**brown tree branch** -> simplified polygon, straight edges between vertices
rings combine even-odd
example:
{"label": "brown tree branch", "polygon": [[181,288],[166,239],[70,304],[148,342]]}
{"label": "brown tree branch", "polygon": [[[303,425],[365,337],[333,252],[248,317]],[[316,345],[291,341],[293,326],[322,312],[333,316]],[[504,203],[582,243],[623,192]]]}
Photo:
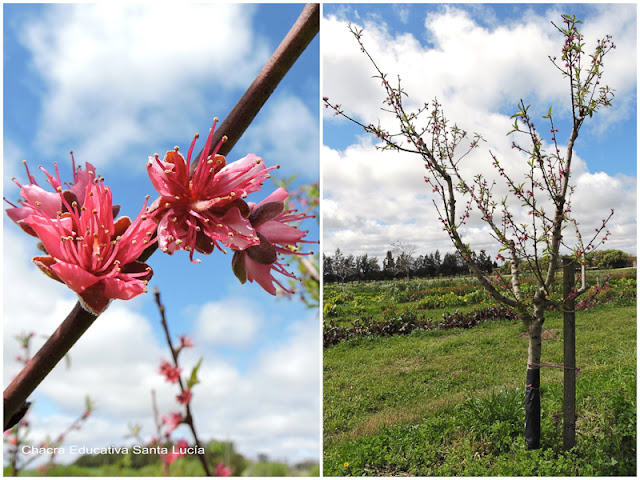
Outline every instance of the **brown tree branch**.
{"label": "brown tree branch", "polygon": [[4,391],[4,430],[6,430],[10,419],[26,401],[28,397],[42,381],[52,370],[95,320],[97,316],[84,309],[78,301],[70,313],[54,333],[18,374]]}
{"label": "brown tree branch", "polygon": [[[319,4],[306,4],[297,20],[281,43],[255,79],[235,106],[215,131],[211,145],[211,149],[206,155],[211,154],[224,135],[229,139],[222,145],[218,153],[222,155],[227,155],[251,123],[266,101],[299,57],[319,31],[320,11]],[[191,165],[191,173],[193,173],[203,152],[201,151]]]}

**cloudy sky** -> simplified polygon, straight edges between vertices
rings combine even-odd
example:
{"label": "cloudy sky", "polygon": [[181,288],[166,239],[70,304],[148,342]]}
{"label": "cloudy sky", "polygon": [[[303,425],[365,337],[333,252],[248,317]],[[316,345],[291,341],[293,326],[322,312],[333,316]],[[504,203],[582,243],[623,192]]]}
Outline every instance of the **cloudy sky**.
{"label": "cloudy sky", "polygon": [[[185,153],[195,132],[206,133],[215,115],[223,120],[298,17],[303,5],[214,5],[142,4],[137,6],[109,5],[105,2],[96,5],[3,5],[4,74],[3,193],[12,202],[19,196],[11,177],[27,182],[21,161],[26,159],[33,173],[58,161],[64,181],[70,178],[69,150],[73,150],[77,163],[92,162],[126,215],[136,216],[147,194],[155,196],[145,168],[148,156],[180,146]],[[279,460],[320,459],[320,346],[318,314],[298,301],[272,297],[255,284],[240,285],[231,272],[231,256],[216,252],[198,264],[191,264],[185,251],[169,256],[156,252],[149,262],[156,272],[149,286],[160,288],[173,335],[190,334],[196,347],[184,352],[181,362],[187,372],[204,357],[192,403],[200,438],[233,441],[239,453],[255,458],[260,452]],[[130,424],[141,423],[146,440],[154,433],[150,390],[156,389],[160,414],[178,410],[176,385],[167,385],[157,371],[161,360],[170,358],[151,293],[127,302],[115,301],[71,351],[71,369],[59,365],[34,394],[30,417],[34,442],[62,432],[83,410],[85,394],[96,401],[96,410],[83,429],[70,435],[68,442],[88,446],[122,445]],[[255,152],[269,165],[280,164],[279,178],[298,175],[294,186],[316,182],[319,174],[319,39],[315,38],[227,158],[229,162]],[[33,331],[40,335],[49,335],[73,307],[76,298],[64,286],[45,277],[30,261],[36,253],[35,242],[5,217],[3,239],[4,386],[18,371],[16,334]],[[320,237],[316,220],[303,225],[312,240]],[[259,201],[276,187],[268,183],[250,200]],[[180,427],[174,437],[191,439],[186,427]],[[38,336],[34,348],[45,341]]]}
{"label": "cloudy sky", "polygon": [[[566,145],[570,130],[568,126],[570,100],[567,83],[547,57],[559,56],[564,39],[551,23],[561,24],[563,13],[574,14],[582,19],[587,52],[592,52],[596,40],[611,33],[617,48],[605,57],[603,81],[616,91],[613,106],[588,119],[582,129],[575,148],[572,182],[576,188],[571,204],[586,241],[613,207],[616,211],[609,226],[612,236],[603,248],[617,248],[636,254],[636,134],[637,130],[636,87],[636,5],[520,4],[491,5],[477,4],[424,5],[414,4],[370,5],[328,4],[324,6],[322,29],[323,94],[362,124],[374,123],[396,132],[394,117],[381,111],[384,92],[375,71],[349,31],[348,24],[364,29],[362,40],[380,68],[394,85],[399,75],[414,107],[437,98],[451,123],[482,135],[487,142],[466,159],[463,169],[469,176],[481,172],[491,179],[498,178],[490,163],[490,149],[514,177],[524,172],[526,159],[510,148],[513,137],[507,137],[520,98],[528,105],[545,142],[549,142],[549,127],[542,119],[551,105],[561,145]],[[375,150],[375,138],[328,110],[323,110],[323,144],[321,158],[324,194],[323,207],[323,251],[332,254],[338,246],[345,253],[383,256],[395,241],[402,240],[417,245],[417,254],[454,251],[449,239],[438,220],[430,189],[424,182],[425,167],[417,156]],[[485,249],[494,256],[498,250],[479,220],[473,217],[462,234],[475,250]],[[500,182],[494,191],[499,199],[508,193]]]}

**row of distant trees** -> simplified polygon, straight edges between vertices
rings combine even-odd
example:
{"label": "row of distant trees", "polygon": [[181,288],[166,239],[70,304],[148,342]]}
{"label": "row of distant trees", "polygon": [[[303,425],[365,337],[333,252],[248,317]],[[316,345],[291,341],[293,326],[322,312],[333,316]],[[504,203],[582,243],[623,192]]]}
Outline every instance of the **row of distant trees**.
{"label": "row of distant trees", "polygon": [[[378,258],[365,254],[358,256],[350,254],[345,254],[338,248],[334,255],[323,254],[323,277],[325,282],[343,282],[363,280],[387,280],[397,278],[405,278],[449,276],[464,275],[468,273],[468,269],[459,253],[445,253],[443,257],[438,250],[428,254],[415,256],[415,247],[412,245],[394,244],[394,248],[388,251],[380,263]],[[490,271],[497,267],[496,263],[491,261],[484,251],[477,257],[484,269]]]}
{"label": "row of distant trees", "polygon": [[[325,282],[341,282],[377,280],[388,280],[398,278],[429,278],[445,276],[469,275],[469,270],[461,256],[458,252],[441,254],[439,250],[425,255],[415,255],[416,249],[415,245],[396,242],[380,263],[379,258],[365,254],[357,256],[343,253],[338,247],[333,255],[323,254],[323,277]],[[602,269],[621,268],[635,266],[636,258],[620,250],[603,250],[587,255],[588,267]],[[482,250],[477,258],[478,265],[484,270],[490,273],[495,269],[502,268]],[[525,263],[522,268],[526,269]]]}

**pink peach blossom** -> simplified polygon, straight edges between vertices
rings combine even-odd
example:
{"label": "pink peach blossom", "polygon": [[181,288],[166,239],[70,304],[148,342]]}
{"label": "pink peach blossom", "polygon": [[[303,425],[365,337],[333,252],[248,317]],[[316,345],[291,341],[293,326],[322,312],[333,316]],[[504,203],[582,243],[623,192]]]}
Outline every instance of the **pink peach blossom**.
{"label": "pink peach blossom", "polygon": [[227,467],[224,463],[225,462],[220,462],[215,468],[214,472],[214,476],[221,477],[226,477],[231,476],[232,473],[231,468]]}
{"label": "pink peach blossom", "polygon": [[192,394],[190,389],[186,389],[176,397],[178,402],[185,405],[189,403],[190,402],[192,398]]}
{"label": "pink peach blossom", "polygon": [[177,383],[180,377],[181,369],[177,367],[172,366],[169,362],[163,360],[160,367],[159,372],[165,376],[166,380],[172,383]]}
{"label": "pink peach blossom", "polygon": [[162,422],[167,428],[165,435],[170,435],[182,422],[183,424],[184,419],[181,413],[170,413],[169,416],[164,416],[160,418]]}
{"label": "pink peach blossom", "polygon": [[287,271],[279,261],[278,254],[290,254],[305,255],[310,253],[300,253],[298,247],[298,243],[316,243],[303,240],[307,232],[301,230],[287,223],[298,222],[311,217],[291,210],[284,210],[284,200],[289,196],[284,188],[279,188],[257,205],[250,203],[251,212],[248,218],[260,241],[259,245],[249,247],[241,251],[235,251],[232,261],[233,271],[242,284],[247,280],[251,282],[256,281],[266,291],[274,296],[276,293],[275,283],[286,292],[293,293],[272,275],[272,270],[290,278],[296,278],[293,274]]}
{"label": "pink peach blossom", "polygon": [[178,458],[184,456],[185,454],[184,452],[189,446],[186,440],[182,439],[177,442],[177,444],[173,447],[172,447],[171,451],[163,456],[166,463],[170,465]]}
{"label": "pink peach blossom", "polygon": [[[155,241],[152,237],[156,224],[143,214],[146,203],[138,216],[133,222],[126,216],[114,221],[112,194],[110,189],[104,186],[103,179],[95,179],[86,185],[84,195],[67,195],[57,187],[59,202],[65,207],[52,219],[42,205],[35,204],[36,213],[23,219],[41,241],[48,255],[36,257],[32,260],[47,275],[64,283],[78,295],[84,308],[97,315],[104,311],[112,299],[131,299],[146,291],[146,286],[153,273],[151,268],[137,259],[144,250]],[[82,205],[75,199],[83,197],[84,201]]]}
{"label": "pink peach blossom", "polygon": [[192,348],[194,345],[191,340],[191,336],[180,335],[180,341],[181,343],[179,348]]}
{"label": "pink peach blossom", "polygon": [[14,177],[13,181],[19,186],[22,199],[17,201],[21,206],[17,206],[5,199],[13,207],[6,210],[8,216],[26,232],[33,236],[37,236],[32,228],[25,223],[25,219],[32,215],[42,216],[56,220],[58,212],[66,212],[65,204],[61,200],[61,194],[70,204],[76,201],[79,205],[83,204],[87,186],[95,179],[95,168],[87,162],[83,171],[81,166],[76,169],[73,155],[71,151],[73,178],[73,183],[70,185],[65,182],[67,189],[63,188],[58,169],[57,163],[54,163],[56,177],[49,174],[43,167],[39,167],[47,177],[47,181],[55,191],[51,193],[40,187],[29,170],[26,161],[23,161],[29,181],[29,185],[21,185]]}
{"label": "pink peach blossom", "polygon": [[[199,161],[192,176],[190,176],[191,158],[198,135],[196,134],[189,149],[186,161],[176,147],[174,151],[168,151],[162,162],[157,155],[150,157],[147,166],[149,176],[160,197],[153,202],[147,211],[158,223],[159,248],[164,252],[170,254],[182,249],[189,251],[192,262],[194,251],[206,254],[212,253],[215,247],[222,250],[221,244],[234,249],[241,250],[260,243],[246,217],[249,213],[249,208],[243,199],[249,194],[260,189],[262,181],[269,177],[268,172],[276,167],[266,168],[261,157],[251,154],[242,159],[227,165],[224,156],[216,154],[226,137],[217,145],[212,154]],[[203,151],[209,152],[217,120],[215,118]]]}

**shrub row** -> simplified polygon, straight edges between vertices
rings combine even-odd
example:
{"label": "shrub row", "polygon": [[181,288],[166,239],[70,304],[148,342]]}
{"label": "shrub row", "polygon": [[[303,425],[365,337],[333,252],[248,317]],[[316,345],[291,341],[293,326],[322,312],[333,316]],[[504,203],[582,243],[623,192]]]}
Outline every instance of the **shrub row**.
{"label": "shrub row", "polygon": [[424,330],[462,328],[471,328],[485,321],[501,319],[512,320],[516,318],[515,312],[505,306],[494,306],[466,313],[455,312],[451,314],[445,312],[440,321],[435,321],[430,317],[421,316],[418,312],[408,312],[381,321],[368,317],[357,319],[351,322],[351,326],[337,325],[335,320],[331,320],[324,325],[323,342],[325,348],[329,347],[343,341],[353,338],[371,335],[386,336],[401,334],[409,334],[416,330]]}

